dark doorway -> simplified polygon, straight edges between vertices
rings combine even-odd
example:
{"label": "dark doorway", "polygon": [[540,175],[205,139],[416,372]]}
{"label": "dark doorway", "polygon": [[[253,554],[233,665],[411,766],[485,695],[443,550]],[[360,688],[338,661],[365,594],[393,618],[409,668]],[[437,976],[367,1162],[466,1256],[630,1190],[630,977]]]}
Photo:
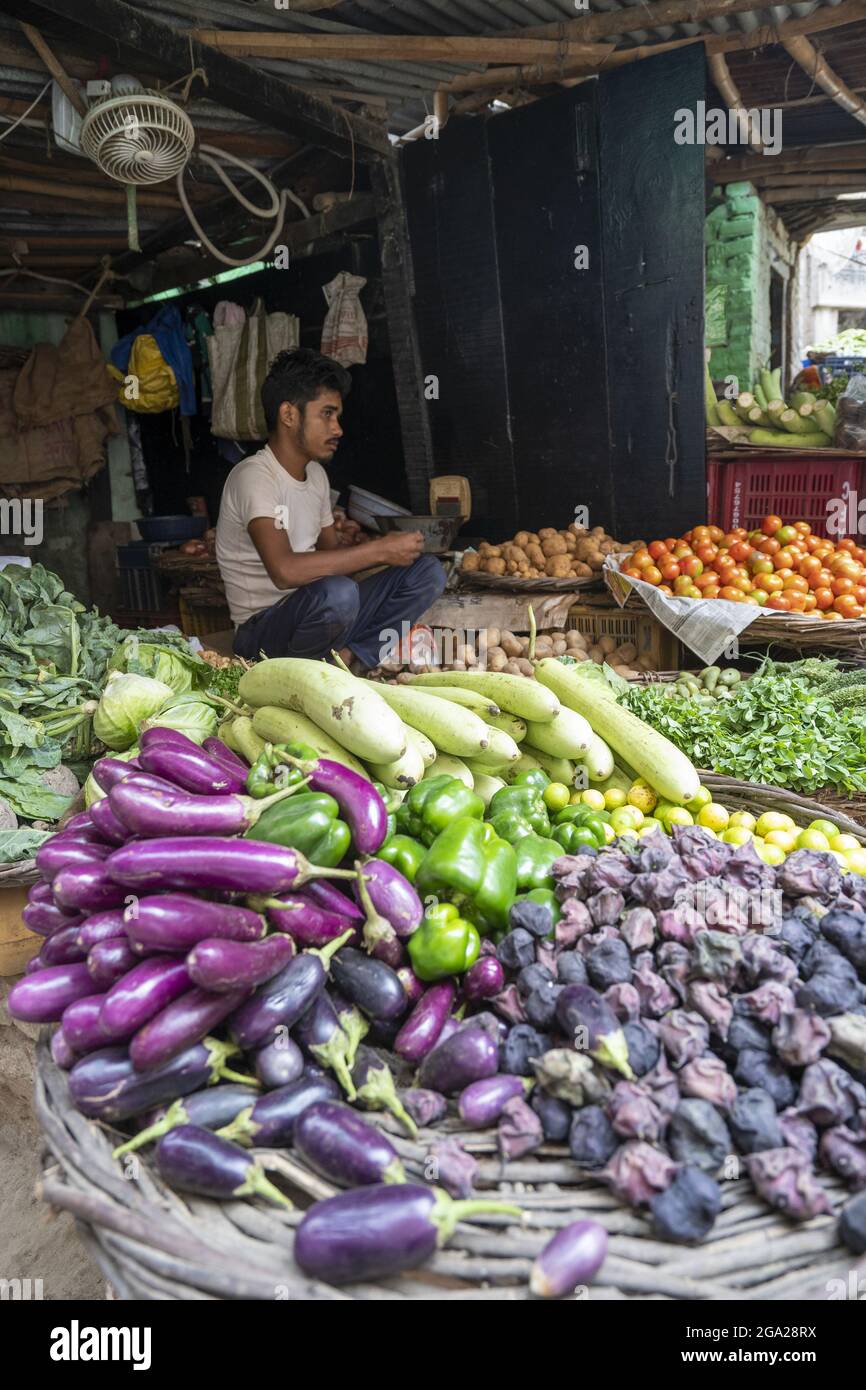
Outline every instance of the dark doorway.
{"label": "dark doorway", "polygon": [[771,268],[770,289],[770,369],[781,368],[783,380],[785,377],[785,339],[786,301],[787,281],[777,270]]}

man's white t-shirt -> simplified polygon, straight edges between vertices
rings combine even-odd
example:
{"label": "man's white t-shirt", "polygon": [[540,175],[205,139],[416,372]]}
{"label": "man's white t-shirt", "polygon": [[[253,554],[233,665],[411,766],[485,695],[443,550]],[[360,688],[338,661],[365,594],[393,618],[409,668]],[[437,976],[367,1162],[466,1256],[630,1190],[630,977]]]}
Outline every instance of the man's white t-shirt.
{"label": "man's white t-shirt", "polygon": [[282,467],[269,446],[265,446],[233,468],[227,479],[222,496],[216,535],[216,555],[224,584],[233,623],[237,626],[263,609],[269,607],[293,591],[278,589],[272,582],[247,530],[250,521],[262,517],[273,518],[275,525],[287,531],[292,550],[297,553],[314,551],[321,530],[333,523],[328,477],[321,465],[313,460],[307,464],[305,481],[299,482]]}

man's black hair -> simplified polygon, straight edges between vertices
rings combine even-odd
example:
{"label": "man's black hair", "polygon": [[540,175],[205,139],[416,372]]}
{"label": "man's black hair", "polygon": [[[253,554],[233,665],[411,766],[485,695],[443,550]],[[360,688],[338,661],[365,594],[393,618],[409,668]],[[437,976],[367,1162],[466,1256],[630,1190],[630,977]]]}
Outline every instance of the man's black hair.
{"label": "man's black hair", "polygon": [[283,402],[289,402],[303,411],[308,403],[316,399],[322,390],[334,391],[344,398],[348,395],[352,384],[349,372],[336,361],[312,349],[297,348],[280,352],[272,361],[261,389],[261,396],[268,432],[272,433],[277,428],[279,408]]}

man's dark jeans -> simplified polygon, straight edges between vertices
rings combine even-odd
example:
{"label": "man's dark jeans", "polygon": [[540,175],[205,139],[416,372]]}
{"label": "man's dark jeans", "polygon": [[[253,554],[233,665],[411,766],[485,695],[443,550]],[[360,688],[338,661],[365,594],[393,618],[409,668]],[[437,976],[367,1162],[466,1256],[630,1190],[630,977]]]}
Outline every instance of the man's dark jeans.
{"label": "man's dark jeans", "polygon": [[248,660],[257,660],[262,652],[268,657],[320,658],[347,646],[368,669],[380,664],[389,641],[385,634],[390,630],[400,632],[402,622],[415,623],[443,591],[446,578],[442,565],[434,556],[423,554],[409,567],[390,567],[359,582],[344,576],[330,576],[309,583],[240,625],[234,636],[234,653]]}

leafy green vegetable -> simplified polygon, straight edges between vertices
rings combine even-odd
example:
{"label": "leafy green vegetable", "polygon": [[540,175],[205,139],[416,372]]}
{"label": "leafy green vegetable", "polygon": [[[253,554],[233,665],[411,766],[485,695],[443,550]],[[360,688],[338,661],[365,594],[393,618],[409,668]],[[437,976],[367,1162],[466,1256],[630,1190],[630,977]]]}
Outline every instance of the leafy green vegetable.
{"label": "leafy green vegetable", "polygon": [[0,831],[0,863],[6,864],[15,863],[23,859],[31,858],[39,847],[54,833],[47,830],[37,830],[27,827],[13,830]]}
{"label": "leafy green vegetable", "polygon": [[178,645],[140,641],[138,635],[134,634],[125,639],[113,654],[109,663],[109,669],[144,675],[165,683],[177,694],[208,687],[212,674],[211,667],[190,649],[184,638],[178,638]]}
{"label": "leafy green vegetable", "polygon": [[188,693],[169,700],[143,722],[142,728],[165,727],[180,731],[196,742],[201,744],[206,738],[215,734],[220,717],[217,707],[204,697],[193,693]]}
{"label": "leafy green vegetable", "polygon": [[217,695],[231,702],[237,702],[239,682],[245,671],[246,667],[239,664],[233,664],[215,670],[211,668],[211,678],[207,693],[211,695]]}
{"label": "leafy green vegetable", "polygon": [[164,683],[145,676],[117,671],[113,671],[110,675],[95,713],[93,726],[96,737],[113,750],[125,750],[136,742],[140,728],[146,719],[157,712],[172,696],[172,689]]}

